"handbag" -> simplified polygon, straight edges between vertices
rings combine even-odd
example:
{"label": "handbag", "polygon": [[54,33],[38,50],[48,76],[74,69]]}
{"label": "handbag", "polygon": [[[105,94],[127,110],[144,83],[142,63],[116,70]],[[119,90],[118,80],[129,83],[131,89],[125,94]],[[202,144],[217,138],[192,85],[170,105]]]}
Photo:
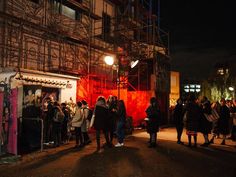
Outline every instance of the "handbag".
{"label": "handbag", "polygon": [[211,112],[211,114],[208,114],[204,113],[205,118],[210,122],[216,122],[219,118],[219,116],[217,112],[215,111],[217,110],[212,109]]}

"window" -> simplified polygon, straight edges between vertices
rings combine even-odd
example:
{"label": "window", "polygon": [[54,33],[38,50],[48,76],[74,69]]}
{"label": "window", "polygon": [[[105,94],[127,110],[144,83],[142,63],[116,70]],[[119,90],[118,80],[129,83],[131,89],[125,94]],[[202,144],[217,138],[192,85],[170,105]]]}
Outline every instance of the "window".
{"label": "window", "polygon": [[75,19],[78,21],[81,21],[82,17],[82,14],[78,11],[76,11],[76,15]]}
{"label": "window", "polygon": [[202,87],[199,85],[195,85],[197,86],[195,87],[200,89]]}
{"label": "window", "polygon": [[224,70],[225,69],[221,68],[219,69],[218,69],[217,73],[221,75],[224,75]]}
{"label": "window", "polygon": [[187,85],[185,85],[184,88],[189,88],[189,86]]}
{"label": "window", "polygon": [[103,30],[104,34],[109,36],[111,31],[111,18],[108,14],[104,13],[103,14]]}
{"label": "window", "polygon": [[62,4],[56,0],[54,0],[52,3],[53,9],[55,13],[58,13],[68,17],[72,19],[77,19],[77,15],[75,10]]}
{"label": "window", "polygon": [[32,2],[39,4],[39,0],[29,0]]}
{"label": "window", "polygon": [[66,16],[72,19],[76,19],[76,14],[75,10],[68,7],[64,5],[62,5],[62,8],[61,13]]}
{"label": "window", "polygon": [[184,89],[185,92],[189,92],[189,89]]}

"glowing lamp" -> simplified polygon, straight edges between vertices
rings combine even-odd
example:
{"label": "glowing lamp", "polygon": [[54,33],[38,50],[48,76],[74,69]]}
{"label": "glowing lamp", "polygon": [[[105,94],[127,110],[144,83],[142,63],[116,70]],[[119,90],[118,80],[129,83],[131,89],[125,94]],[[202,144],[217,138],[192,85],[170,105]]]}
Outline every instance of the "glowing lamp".
{"label": "glowing lamp", "polygon": [[113,65],[114,61],[114,58],[111,56],[106,56],[105,55],[104,60],[107,65]]}
{"label": "glowing lamp", "polygon": [[234,91],[234,87],[230,86],[229,89],[230,91]]}
{"label": "glowing lamp", "polygon": [[137,61],[131,61],[131,68],[133,68],[138,64],[139,60],[135,60]]}

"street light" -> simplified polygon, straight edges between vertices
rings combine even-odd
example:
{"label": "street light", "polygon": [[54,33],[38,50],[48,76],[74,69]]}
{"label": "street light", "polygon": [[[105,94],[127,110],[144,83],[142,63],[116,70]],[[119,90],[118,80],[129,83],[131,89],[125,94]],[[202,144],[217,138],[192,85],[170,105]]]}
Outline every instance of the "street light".
{"label": "street light", "polygon": [[112,64],[113,66],[114,61],[114,57],[110,56],[106,56],[105,55],[104,60],[106,64],[111,66]]}

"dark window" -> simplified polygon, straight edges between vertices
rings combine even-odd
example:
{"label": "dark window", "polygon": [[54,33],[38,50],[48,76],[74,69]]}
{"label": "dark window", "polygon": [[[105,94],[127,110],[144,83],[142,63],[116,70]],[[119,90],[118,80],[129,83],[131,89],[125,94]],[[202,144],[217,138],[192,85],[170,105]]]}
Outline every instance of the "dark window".
{"label": "dark window", "polygon": [[81,21],[82,17],[82,16],[81,12],[77,11],[76,12],[76,19],[77,21]]}
{"label": "dark window", "polygon": [[111,18],[108,14],[104,13],[103,14],[103,31],[106,36],[108,35],[109,37],[111,30]]}
{"label": "dark window", "polygon": [[39,4],[39,0],[29,0],[32,2]]}

